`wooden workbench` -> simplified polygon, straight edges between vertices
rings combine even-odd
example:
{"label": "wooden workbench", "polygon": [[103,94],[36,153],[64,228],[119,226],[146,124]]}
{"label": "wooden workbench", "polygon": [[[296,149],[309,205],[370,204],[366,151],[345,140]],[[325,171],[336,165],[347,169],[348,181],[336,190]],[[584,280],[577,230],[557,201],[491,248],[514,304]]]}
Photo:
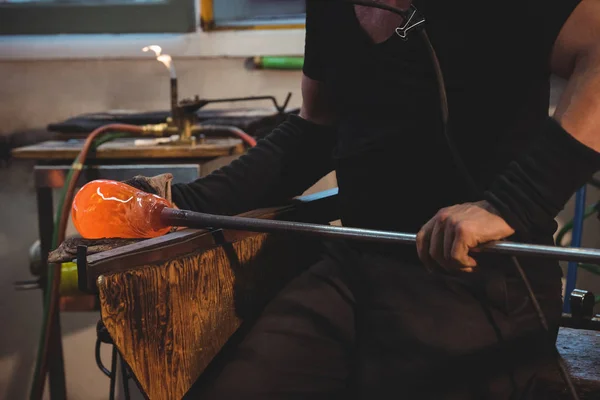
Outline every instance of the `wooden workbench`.
{"label": "wooden workbench", "polygon": [[[244,153],[244,146],[242,140],[235,138],[206,138],[203,143],[199,143],[194,146],[186,145],[160,144],[136,146],[133,138],[125,138],[111,141],[100,145],[94,153],[90,153],[89,159],[107,160],[166,159],[188,159],[192,160],[207,159]],[[42,161],[74,160],[79,153],[84,143],[84,139],[72,139],[67,141],[47,141],[28,146],[17,148],[12,151],[13,157],[23,159],[31,159]]]}
{"label": "wooden workbench", "polygon": [[[229,163],[234,158],[246,151],[243,143],[239,138],[217,137],[208,137],[195,145],[158,144],[135,146],[135,138],[116,139],[103,144],[88,154],[85,167],[78,184],[82,184],[91,179],[103,179],[124,180],[139,174],[149,176],[169,172],[174,175],[174,183],[191,181]],[[34,161],[33,178],[37,196],[39,234],[42,264],[38,267],[42,280],[48,269],[45,261],[51,248],[54,226],[54,218],[53,191],[63,187],[67,173],[83,146],[85,138],[64,140],[53,140],[13,149],[12,158]],[[51,399],[63,399],[66,391],[60,323],[54,322],[49,345],[53,350],[48,363]],[[61,311],[83,311],[81,304],[89,311],[94,311],[94,301],[94,296],[85,297],[81,296],[72,301],[63,296],[61,303]],[[68,310],[62,309],[70,304],[78,306]],[[58,322],[58,313],[54,317]]]}
{"label": "wooden workbench", "polygon": [[[593,400],[600,399],[600,332],[596,331],[573,329],[564,327],[560,329],[556,345],[559,353],[565,361],[580,400]],[[566,385],[558,370],[557,366],[551,364],[540,376],[536,385],[536,398],[547,400],[571,400],[572,398],[567,390]]]}

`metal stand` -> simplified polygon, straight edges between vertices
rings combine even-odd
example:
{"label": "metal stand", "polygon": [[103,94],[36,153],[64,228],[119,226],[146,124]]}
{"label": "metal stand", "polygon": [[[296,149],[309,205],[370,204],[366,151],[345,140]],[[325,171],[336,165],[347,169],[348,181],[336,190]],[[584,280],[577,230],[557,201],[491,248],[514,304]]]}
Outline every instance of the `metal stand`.
{"label": "metal stand", "polygon": [[[585,218],[586,186],[584,186],[576,192],[572,236],[571,247],[580,247],[583,233],[583,223]],[[570,297],[572,292],[576,289],[577,281],[578,263],[572,261],[568,263],[568,267],[565,286],[565,291],[563,308],[563,312],[570,313],[571,309]]]}
{"label": "metal stand", "polygon": [[[113,342],[111,337],[101,320],[99,320],[97,324],[97,339],[95,349],[95,354],[96,362],[99,368],[109,379],[109,400],[114,400],[117,375],[117,363],[120,358],[120,366],[123,383],[123,391],[125,400],[130,400],[129,383],[131,376],[128,371],[128,367],[123,359],[119,354],[116,347]],[[112,345],[111,367],[110,370],[105,367],[101,359],[100,349],[102,343],[108,344]]]}

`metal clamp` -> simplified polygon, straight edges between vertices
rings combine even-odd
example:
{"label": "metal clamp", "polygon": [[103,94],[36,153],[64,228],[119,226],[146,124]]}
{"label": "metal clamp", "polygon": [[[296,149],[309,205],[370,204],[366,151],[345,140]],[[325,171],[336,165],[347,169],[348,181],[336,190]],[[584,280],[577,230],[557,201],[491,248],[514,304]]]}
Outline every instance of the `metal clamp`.
{"label": "metal clamp", "polygon": [[395,31],[396,33],[401,39],[406,40],[408,39],[407,34],[413,29],[425,23],[425,19],[423,15],[419,12],[415,6],[411,4],[408,14],[403,25],[396,28]]}
{"label": "metal clamp", "polygon": [[76,259],[77,269],[78,287],[80,291],[85,292],[89,292],[87,286],[87,246],[83,245],[77,245],[77,252]]}
{"label": "metal clamp", "polygon": [[588,291],[579,289],[574,289],[570,296],[571,314],[574,319],[578,321],[587,320],[591,320],[594,316],[595,297],[594,294]]}
{"label": "metal clamp", "polygon": [[593,293],[585,290],[578,289],[574,289],[568,299],[571,309],[571,313],[563,313],[562,316],[560,326],[576,329],[600,331],[600,315],[594,315],[595,297]]}

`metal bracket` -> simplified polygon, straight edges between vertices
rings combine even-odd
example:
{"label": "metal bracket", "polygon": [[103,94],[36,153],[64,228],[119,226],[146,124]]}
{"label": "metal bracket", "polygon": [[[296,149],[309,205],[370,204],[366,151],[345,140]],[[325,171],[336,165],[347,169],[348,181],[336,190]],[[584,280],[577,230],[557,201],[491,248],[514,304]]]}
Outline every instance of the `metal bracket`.
{"label": "metal bracket", "polygon": [[419,12],[415,6],[411,4],[409,11],[403,25],[396,28],[395,31],[398,36],[402,39],[406,41],[408,38],[408,33],[415,28],[425,23],[425,19],[423,15]]}
{"label": "metal bracket", "polygon": [[270,100],[273,104],[276,110],[280,113],[284,113],[288,105],[292,95],[289,91],[283,103],[284,104],[279,104],[277,100],[274,96],[253,96],[229,98],[211,99],[202,99],[197,95],[192,99],[182,99],[179,103],[179,107],[186,113],[194,113],[209,104],[229,102],[254,101],[261,100]]}
{"label": "metal bracket", "polygon": [[77,254],[76,259],[78,279],[78,287],[81,292],[89,293],[87,285],[87,246],[83,245],[79,245],[77,248]]}
{"label": "metal bracket", "polygon": [[595,304],[595,297],[593,293],[585,290],[578,289],[574,289],[570,296],[571,316],[577,321],[587,320],[591,320],[594,316],[593,312]]}
{"label": "metal bracket", "polygon": [[574,289],[569,298],[569,303],[571,307],[571,314],[563,313],[560,326],[576,329],[591,330],[600,331],[600,315],[594,315],[595,297],[593,293],[585,290]]}

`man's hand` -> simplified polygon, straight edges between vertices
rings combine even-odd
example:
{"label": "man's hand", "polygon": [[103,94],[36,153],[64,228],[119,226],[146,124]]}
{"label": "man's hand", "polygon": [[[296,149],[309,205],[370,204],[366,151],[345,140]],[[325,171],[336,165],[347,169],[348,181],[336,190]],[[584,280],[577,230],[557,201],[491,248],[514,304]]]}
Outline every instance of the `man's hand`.
{"label": "man's hand", "polygon": [[417,249],[420,259],[429,270],[440,267],[448,271],[460,270],[466,272],[472,272],[477,263],[469,254],[470,250],[481,244],[491,241],[500,240],[512,235],[514,231],[499,215],[493,206],[485,200],[474,203],[466,203],[441,209],[438,213],[421,228],[417,235]]}
{"label": "man's hand", "polygon": [[138,175],[128,180],[122,182],[126,184],[151,194],[154,194],[167,200],[172,204],[171,188],[171,184],[174,176],[170,173],[165,173],[152,177],[147,177]]}

